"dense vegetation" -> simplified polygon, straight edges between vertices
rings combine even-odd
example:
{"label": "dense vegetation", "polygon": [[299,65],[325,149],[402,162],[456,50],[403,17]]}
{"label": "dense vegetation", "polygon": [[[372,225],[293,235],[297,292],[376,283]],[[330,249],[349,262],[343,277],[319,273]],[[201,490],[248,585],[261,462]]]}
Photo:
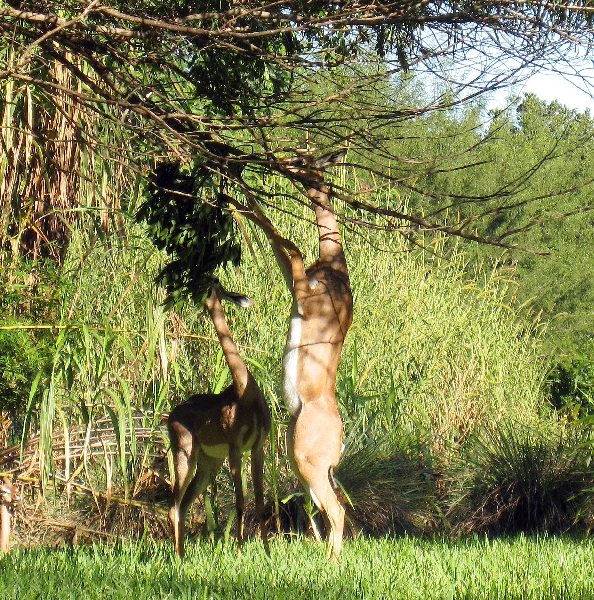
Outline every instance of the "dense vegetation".
{"label": "dense vegetation", "polygon": [[[468,250],[477,262],[488,256],[506,266],[513,266],[518,280],[517,298],[521,304],[528,302],[536,313],[542,311],[548,323],[546,338],[549,349],[566,356],[583,358],[592,353],[592,337],[591,306],[594,292],[585,265],[591,261],[592,218],[587,209],[592,192],[591,159],[593,120],[589,113],[580,114],[555,102],[548,104],[531,95],[513,102],[507,110],[495,112],[486,130],[482,129],[480,112],[469,110],[434,115],[429,125],[432,139],[423,139],[420,153],[432,156],[437,152],[454,156],[475,142],[481,145],[470,155],[478,167],[428,175],[421,188],[451,195],[452,201],[449,210],[459,211],[469,227],[476,228],[485,237],[508,242],[530,252],[499,249],[475,244]],[[499,203],[498,194],[513,193],[515,209],[488,216]],[[427,207],[427,199],[413,192],[411,202]],[[465,154],[453,166],[463,166],[471,162]],[[492,194],[496,198],[475,203],[471,198],[487,198]],[[424,210],[439,210],[439,205]],[[485,215],[485,219],[477,219],[477,215]]]}
{"label": "dense vegetation", "polygon": [[[523,253],[513,265],[501,251],[482,250],[437,234],[409,229],[404,236],[347,226],[343,228],[355,299],[355,320],[345,347],[337,386],[347,448],[337,475],[352,505],[348,509],[352,531],[431,533],[554,531],[590,528],[592,508],[589,430],[577,418],[589,418],[588,390],[560,388],[565,372],[554,370],[555,388],[546,383],[557,357],[546,354],[547,347],[580,347],[589,352],[574,330],[548,326],[551,315],[540,311],[547,301],[530,288],[531,282],[545,276],[549,258],[530,257],[522,270]],[[166,509],[168,469],[161,459],[166,448],[161,414],[192,390],[221,389],[228,377],[209,322],[199,307],[164,310],[164,290],[153,282],[169,258],[153,246],[133,212],[120,211],[120,228],[99,237],[82,223],[73,228],[61,265],[46,259],[5,262],[4,287],[11,295],[2,332],[11,342],[6,362],[17,366],[11,379],[5,369],[6,410],[13,418],[12,436],[39,428],[39,469],[50,498],[55,498],[57,511],[72,472],[79,492],[101,494],[92,502],[78,499],[70,518],[93,529],[105,528],[119,535],[168,534],[163,515],[150,516],[153,508]],[[280,398],[280,358],[285,339],[289,302],[281,277],[259,231],[240,219],[244,240],[242,267],[220,273],[228,286],[253,296],[256,305],[249,311],[228,310],[230,324],[271,404],[274,417],[267,462],[267,490],[272,527],[284,530],[307,528],[302,507],[311,513],[286,462],[284,439],[286,414]],[[520,173],[531,169],[534,159],[523,147],[532,142],[533,130],[520,124],[547,111],[560,115],[568,132],[567,148],[524,182],[526,196],[538,195],[538,181],[556,176],[559,190],[568,188],[575,152],[587,152],[588,117],[529,97],[515,110],[496,115],[489,130],[476,128],[481,115],[477,107],[435,114],[419,152],[441,152],[444,140],[468,146],[450,133],[477,137],[477,156],[491,155],[490,161],[477,159],[472,186],[489,186],[509,168],[504,159],[509,145],[519,148],[514,165]],[[316,238],[306,209],[292,202],[283,179],[269,180],[271,192],[285,199],[291,216],[277,222],[312,258],[316,251]],[[230,480],[224,472],[217,481],[218,500],[196,509],[194,531],[203,527],[223,533],[232,523]],[[563,260],[583,243],[569,235],[567,220],[540,225],[540,235],[517,233],[518,245],[556,251],[558,237],[567,240]],[[396,187],[376,192],[379,202],[417,203],[414,190]],[[430,183],[454,195],[458,186],[471,186],[453,171],[428,177]],[[551,199],[556,214],[569,212],[583,200],[570,194]],[[74,452],[75,428],[82,426],[89,446],[102,448],[82,455]],[[579,294],[572,300],[576,316],[589,323],[588,301]],[[419,145],[414,127],[428,125],[424,118],[393,143]],[[337,187],[359,175],[348,166],[336,171]],[[110,442],[94,429],[98,422],[109,424]],[[357,213],[336,199],[337,208],[348,217]],[[70,443],[71,465],[63,460]],[[19,527],[27,534],[24,516]]]}
{"label": "dense vegetation", "polygon": [[[337,388],[347,447],[337,475],[348,498],[351,533],[448,533],[589,530],[592,518],[591,436],[587,426],[591,411],[591,286],[583,267],[590,264],[591,227],[588,218],[592,119],[555,104],[547,105],[530,96],[489,117],[482,104],[458,105],[405,119],[385,133],[386,156],[406,156],[414,163],[427,162],[411,182],[399,165],[392,185],[378,184],[364,153],[334,173],[335,203],[341,218],[354,292],[355,320],[344,350]],[[67,514],[69,521],[95,532],[106,530],[118,536],[168,533],[162,513],[168,498],[167,445],[162,416],[189,391],[221,390],[228,376],[208,321],[198,305],[164,307],[165,291],[155,280],[165,267],[173,275],[167,243],[155,247],[137,213],[152,191],[117,151],[131,140],[123,129],[110,129],[100,152],[82,144],[76,147],[80,164],[74,187],[68,147],[53,155],[54,164],[44,162],[52,147],[35,152],[34,135],[18,120],[37,110],[28,90],[8,88],[3,122],[15,123],[13,144],[20,155],[15,173],[7,156],[2,164],[12,195],[24,190],[17,177],[24,163],[32,166],[26,190],[31,210],[5,212],[1,269],[4,292],[1,336],[3,433],[7,444],[23,442],[21,464],[13,453],[7,455],[5,467],[34,474],[45,497],[47,515]],[[271,404],[274,417],[266,468],[271,527],[283,531],[305,529],[313,508],[304,498],[287,464],[284,438],[286,414],[280,398],[280,364],[290,300],[260,231],[236,213],[223,227],[242,243],[241,266],[220,273],[227,286],[254,297],[255,307],[244,314],[227,309],[232,329]],[[276,210],[274,223],[304,249],[308,261],[315,256],[316,239],[310,216],[285,178],[252,171],[244,182],[267,191],[266,199]],[[232,524],[228,473],[217,479],[218,499],[210,498],[194,514],[193,531],[226,536]],[[76,208],[48,212],[49,228],[37,228],[34,205],[53,187],[60,202],[73,194],[80,198]],[[403,77],[390,83],[388,91],[413,104],[423,104],[426,92],[418,79]],[[552,259],[495,245],[480,246],[440,230],[454,212],[459,235],[552,253]],[[205,174],[198,189],[187,179],[185,193],[216,200],[222,182]],[[344,191],[361,189],[374,205],[394,211],[386,216],[365,214]],[[173,254],[197,239],[180,212],[170,229],[181,241]],[[105,121],[86,113],[78,125],[104,137]],[[27,525],[32,515],[24,511],[18,523],[23,539],[31,541],[39,530]],[[40,112],[44,128],[59,127],[63,112]],[[396,215],[427,214],[434,228]],[[201,227],[213,214],[207,210],[196,215]],[[501,210],[501,198],[508,198],[513,210]],[[318,83],[324,96],[333,85]],[[75,491],[83,496],[66,506]]]}

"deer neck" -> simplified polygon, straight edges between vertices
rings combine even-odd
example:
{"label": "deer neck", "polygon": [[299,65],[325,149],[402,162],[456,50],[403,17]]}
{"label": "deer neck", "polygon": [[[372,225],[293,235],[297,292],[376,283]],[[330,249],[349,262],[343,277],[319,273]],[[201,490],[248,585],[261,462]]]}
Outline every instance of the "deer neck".
{"label": "deer neck", "polygon": [[241,398],[249,384],[250,376],[249,372],[244,362],[239,353],[228,326],[220,299],[219,301],[218,297],[213,307],[209,311],[220,343],[232,376],[234,387],[239,398]]}
{"label": "deer neck", "polygon": [[5,504],[3,502],[0,506],[0,551],[6,553],[9,549],[10,527],[11,516],[9,507]]}
{"label": "deer neck", "polygon": [[339,270],[345,270],[346,266],[340,233],[339,234],[338,224],[330,202],[329,191],[325,184],[318,184],[307,189],[307,195],[311,200],[318,228],[319,240],[319,257],[321,261],[332,263],[333,267]]}

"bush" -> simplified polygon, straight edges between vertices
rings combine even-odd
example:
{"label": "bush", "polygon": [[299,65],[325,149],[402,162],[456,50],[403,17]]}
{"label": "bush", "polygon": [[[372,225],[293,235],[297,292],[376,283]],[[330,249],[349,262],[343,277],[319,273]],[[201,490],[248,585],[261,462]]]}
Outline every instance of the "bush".
{"label": "bush", "polygon": [[454,493],[449,513],[457,530],[462,532],[483,531],[491,533],[509,533],[546,531],[553,532],[567,530],[579,520],[585,503],[592,500],[583,494],[593,486],[594,473],[588,467],[590,454],[588,444],[590,433],[584,429],[573,427],[562,429],[552,423],[547,426],[541,425],[537,430],[512,421],[508,421],[491,430],[484,430],[469,440],[452,472]]}
{"label": "bush", "polygon": [[551,401],[556,408],[564,413],[576,418],[594,414],[594,361],[587,358],[574,358],[566,362],[558,364],[550,370],[547,381]]}
{"label": "bush", "polygon": [[50,260],[31,261],[24,259],[20,259],[7,266],[0,266],[0,346],[0,413],[8,414],[12,423],[22,421],[27,405],[31,384],[47,357],[47,341],[52,334],[48,334],[48,328],[38,327],[39,325],[56,324],[56,312],[59,302],[56,292],[57,277],[56,264]]}
{"label": "bush", "polygon": [[349,443],[335,472],[336,477],[348,496],[345,506],[349,520],[358,529],[367,534],[376,535],[384,535],[389,532],[398,534],[407,533],[414,534],[424,532],[428,523],[434,521],[430,500],[433,492],[430,474],[431,470],[428,457],[420,452],[420,441],[414,437],[392,433],[377,441],[365,440],[360,443]]}
{"label": "bush", "polygon": [[39,348],[32,336],[25,329],[0,329],[0,412],[8,412],[13,418],[24,415],[28,400],[30,387],[43,361],[43,350]]}

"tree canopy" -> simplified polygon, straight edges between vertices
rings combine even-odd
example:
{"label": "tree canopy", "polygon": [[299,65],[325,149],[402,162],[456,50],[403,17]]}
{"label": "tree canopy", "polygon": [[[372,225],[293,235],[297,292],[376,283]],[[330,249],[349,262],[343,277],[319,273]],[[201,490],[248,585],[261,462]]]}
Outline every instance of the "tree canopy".
{"label": "tree canopy", "polygon": [[[589,3],[507,2],[345,2],[155,2],[42,1],[4,2],[0,8],[3,53],[0,68],[2,77],[37,86],[63,104],[62,93],[111,119],[116,124],[144,134],[155,151],[192,154],[219,167],[228,168],[230,163],[274,166],[274,157],[285,152],[293,153],[304,142],[305,132],[331,149],[346,142],[366,153],[378,151],[386,135],[385,129],[397,121],[454,100],[450,95],[429,99],[427,105],[390,104],[383,95],[391,96],[391,81],[400,73],[421,64],[449,81],[448,95],[456,83],[465,85],[466,96],[496,85],[516,68],[556,57],[560,48],[592,41],[592,8]],[[308,82],[328,78],[332,85],[316,94]],[[472,72],[460,77],[460,61],[473,60]],[[69,76],[60,78],[53,65],[63,65]],[[505,59],[519,59],[502,68],[494,66]],[[368,93],[372,88],[379,92],[376,98]],[[458,69],[458,81],[451,76]]]}
{"label": "tree canopy", "polygon": [[[77,148],[86,144],[105,162],[133,164],[142,177],[162,163],[179,162],[193,172],[208,173],[194,193],[205,202],[219,205],[221,197],[234,198],[245,209],[258,202],[276,210],[281,202],[266,185],[267,173],[287,174],[283,161],[290,156],[348,147],[347,161],[357,172],[358,187],[334,185],[334,193],[350,211],[349,222],[400,231],[436,230],[504,246],[511,245],[501,234],[485,236],[475,227],[480,214],[465,218],[468,203],[492,201],[486,215],[515,208],[514,194],[547,156],[536,157],[534,166],[483,195],[424,189],[419,183],[450,170],[471,171],[477,160],[469,151],[486,138],[452,154],[445,137],[442,151],[425,155],[393,142],[403,137],[403,125],[412,118],[430,121],[432,111],[450,107],[504,84],[529,66],[569,64],[572,50],[587,49],[593,37],[592,18],[594,7],[590,2],[478,2],[474,0],[412,2],[154,2],[150,3],[34,0],[27,2],[3,2],[0,6],[0,73],[5,84],[3,121],[16,132],[7,143],[2,193],[11,209],[4,211],[3,222],[10,223],[9,211],[37,214],[37,226],[27,231],[37,239],[54,239],[58,231],[67,239],[72,198],[77,196]],[[407,93],[407,72],[419,70],[432,74],[435,87],[423,96]],[[397,189],[422,200],[410,208],[380,191]],[[29,162],[38,168],[39,175],[19,184]],[[120,196],[102,202],[109,210],[120,208]],[[49,188],[61,190],[59,201],[52,202]],[[13,228],[10,241],[27,239]]]}

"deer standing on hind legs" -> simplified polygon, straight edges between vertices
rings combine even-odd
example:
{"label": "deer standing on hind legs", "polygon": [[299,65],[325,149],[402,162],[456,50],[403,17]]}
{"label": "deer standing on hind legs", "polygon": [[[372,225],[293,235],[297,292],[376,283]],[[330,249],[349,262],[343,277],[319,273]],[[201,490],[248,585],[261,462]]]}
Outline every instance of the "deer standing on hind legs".
{"label": "deer standing on hind legs", "polygon": [[265,551],[269,554],[264,512],[263,475],[264,461],[263,446],[270,430],[271,422],[270,411],[263,394],[241,357],[228,327],[221,301],[229,300],[242,307],[250,307],[253,303],[250,298],[226,291],[215,279],[205,303],[210,314],[232,376],[233,383],[220,394],[196,394],[172,410],[168,419],[168,429],[172,452],[175,478],[169,517],[173,530],[175,551],[182,558],[184,554],[185,520],[189,508],[195,499],[210,484],[227,456],[235,490],[239,554],[243,539],[244,517],[244,500],[241,471],[243,453],[251,449],[251,471],[255,494],[256,510]]}
{"label": "deer standing on hind legs", "polygon": [[20,495],[15,487],[8,478],[4,477],[0,485],[0,552],[5,553],[9,552],[9,544],[11,528],[11,521],[14,505],[20,501]]}
{"label": "deer standing on hind legs", "polygon": [[337,563],[341,552],[345,511],[337,495],[337,485],[333,478],[333,469],[338,463],[343,449],[342,438],[343,429],[335,394],[336,377],[344,339],[353,319],[353,302],[347,266],[337,222],[330,201],[330,193],[323,174],[326,168],[342,161],[346,151],[338,151],[316,159],[312,156],[302,156],[279,163],[279,170],[303,186],[314,210],[319,236],[319,259],[305,270],[301,253],[295,245],[281,236],[256,204],[252,203],[254,220],[265,231],[293,298],[288,336],[283,359],[283,395],[291,416],[288,429],[288,449],[293,468],[324,519],[328,536],[328,557]]}

